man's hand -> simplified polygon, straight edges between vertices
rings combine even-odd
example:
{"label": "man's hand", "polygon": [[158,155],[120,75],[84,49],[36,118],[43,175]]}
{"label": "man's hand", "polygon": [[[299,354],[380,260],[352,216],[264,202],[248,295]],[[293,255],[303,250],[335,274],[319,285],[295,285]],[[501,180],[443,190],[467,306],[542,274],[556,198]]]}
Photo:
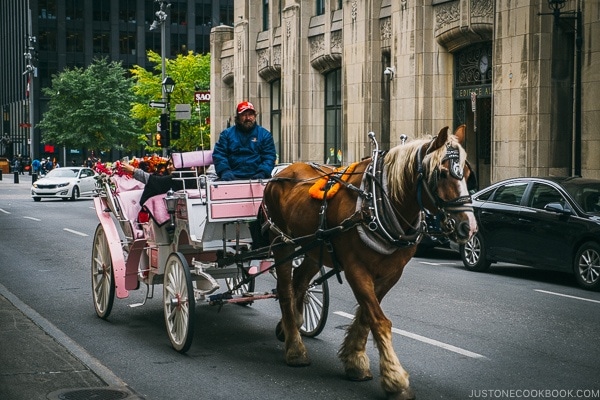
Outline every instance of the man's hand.
{"label": "man's hand", "polygon": [[236,179],[236,178],[233,172],[229,170],[224,172],[223,172],[220,179],[222,181],[231,181]]}
{"label": "man's hand", "polygon": [[252,177],[252,179],[265,179],[267,177],[265,173],[263,172],[259,172],[255,174]]}

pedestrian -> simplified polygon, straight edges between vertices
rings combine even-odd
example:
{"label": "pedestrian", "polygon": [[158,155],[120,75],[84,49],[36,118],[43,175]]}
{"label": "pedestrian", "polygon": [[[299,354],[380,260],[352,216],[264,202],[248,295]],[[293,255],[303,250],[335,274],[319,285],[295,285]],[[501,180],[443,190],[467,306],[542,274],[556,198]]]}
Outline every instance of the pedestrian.
{"label": "pedestrian", "polygon": [[256,123],[256,111],[252,103],[245,101],[238,103],[236,110],[235,124],[221,132],[219,139],[214,147],[212,156],[216,172],[220,180],[225,181],[240,179],[257,179],[270,178],[276,159],[276,151],[273,138],[269,131]]}
{"label": "pedestrian", "polygon": [[41,161],[36,158],[32,161],[31,165],[32,169],[32,173],[36,174],[36,175],[40,173]]}

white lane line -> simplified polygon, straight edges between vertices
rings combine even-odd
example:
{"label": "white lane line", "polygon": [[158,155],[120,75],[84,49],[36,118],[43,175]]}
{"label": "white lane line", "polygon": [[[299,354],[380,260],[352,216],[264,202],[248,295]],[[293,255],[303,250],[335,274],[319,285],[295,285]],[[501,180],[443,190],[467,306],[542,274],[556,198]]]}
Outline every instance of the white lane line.
{"label": "white lane line", "polygon": [[77,235],[86,237],[90,235],[81,232],[69,229],[67,228],[62,229],[67,232],[69,232]]}
{"label": "white lane line", "polygon": [[455,265],[458,263],[450,262],[433,262],[419,261],[420,264],[430,265],[434,266],[447,265]]}
{"label": "white lane line", "polygon": [[11,213],[3,209],[0,209],[0,212],[7,214],[11,214]]}
{"label": "white lane line", "polygon": [[25,216],[23,218],[32,220],[36,221],[40,221],[42,220],[37,218]]}
{"label": "white lane line", "polygon": [[[416,340],[460,354],[471,358],[482,359],[488,359],[485,356],[445,343],[403,330],[392,328],[392,332],[412,339]],[[335,311],[334,314],[351,319],[354,319],[354,315],[340,311]]]}
{"label": "white lane line", "polygon": [[591,299],[585,298],[569,295],[553,292],[542,290],[535,289],[533,290],[542,293],[544,293],[558,296],[570,298],[595,303],[599,303],[600,305],[600,301]]}

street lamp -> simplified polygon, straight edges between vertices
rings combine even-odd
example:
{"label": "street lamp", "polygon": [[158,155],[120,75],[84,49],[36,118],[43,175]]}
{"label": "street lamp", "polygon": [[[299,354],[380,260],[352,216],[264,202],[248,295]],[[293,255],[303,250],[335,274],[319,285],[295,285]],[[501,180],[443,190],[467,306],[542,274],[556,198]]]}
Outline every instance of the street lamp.
{"label": "street lamp", "polygon": [[162,82],[163,91],[169,96],[174,91],[175,83],[173,79],[169,76],[167,76]]}
{"label": "street lamp", "polygon": [[[160,26],[161,30],[161,52],[162,70],[163,92],[162,99],[164,103],[166,100],[165,96],[167,93],[164,84],[166,77],[166,26],[166,21],[168,16],[165,10],[170,7],[170,3],[163,0],[155,0],[155,2],[160,4],[160,9],[155,14],[155,18],[149,29],[152,31],[156,29]],[[167,113],[168,110],[164,107],[162,112],[161,119],[161,137],[166,137],[168,128],[162,124],[162,121],[168,118]],[[167,148],[163,146],[163,157],[167,157]],[[173,88],[171,87],[171,93]]]}

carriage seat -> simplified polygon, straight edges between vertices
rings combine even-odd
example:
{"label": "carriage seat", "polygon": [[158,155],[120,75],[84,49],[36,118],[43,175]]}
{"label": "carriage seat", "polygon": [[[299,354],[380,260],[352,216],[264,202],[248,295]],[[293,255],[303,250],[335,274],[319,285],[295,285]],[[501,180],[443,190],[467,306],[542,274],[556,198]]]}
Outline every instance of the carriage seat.
{"label": "carriage seat", "polygon": [[207,167],[213,163],[212,154],[212,150],[205,150],[201,151],[196,151],[176,153],[172,153],[173,166],[177,169],[197,167]]}

